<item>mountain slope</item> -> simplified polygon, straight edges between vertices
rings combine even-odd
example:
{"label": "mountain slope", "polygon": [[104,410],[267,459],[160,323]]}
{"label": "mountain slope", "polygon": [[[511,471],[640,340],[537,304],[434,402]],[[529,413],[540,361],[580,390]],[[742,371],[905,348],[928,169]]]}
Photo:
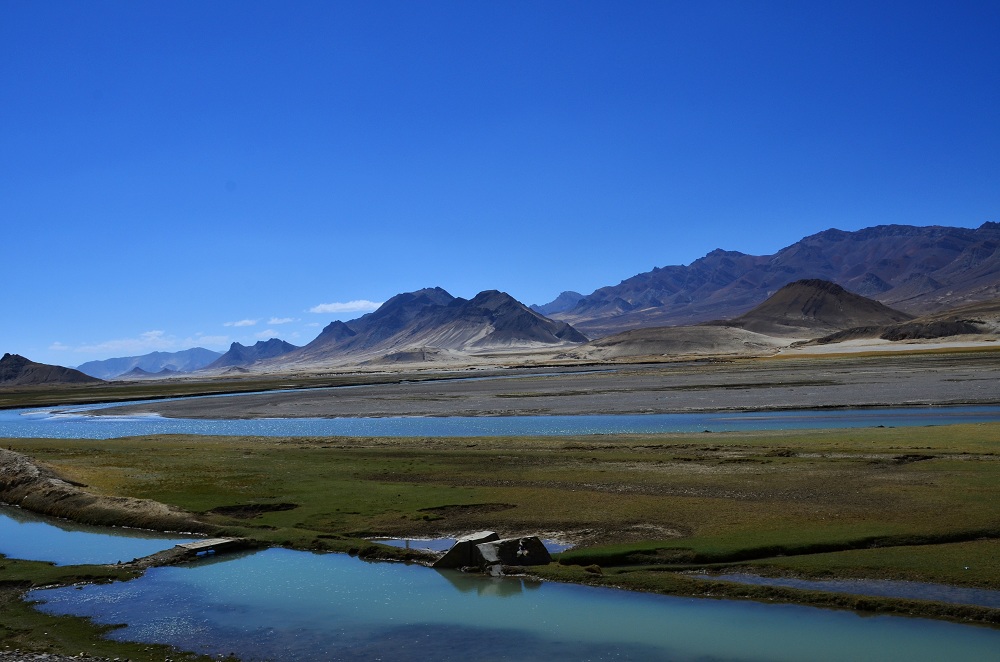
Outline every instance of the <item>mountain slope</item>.
{"label": "mountain slope", "polygon": [[601,288],[580,300],[572,309],[552,315],[554,319],[564,320],[592,336],[604,335],[635,327],[694,324],[710,320],[733,318],[753,308],[788,283],[809,277],[832,281],[849,290],[914,314],[1000,296],[1000,223],[986,223],[976,229],[930,226],[881,225],[854,232],[831,229],[805,238],[769,256],[754,256],[732,251],[716,250],[686,266],[661,267],[632,277],[615,286]]}
{"label": "mountain slope", "polygon": [[124,374],[137,367],[148,373],[156,373],[166,368],[178,372],[191,372],[206,366],[220,357],[221,353],[196,346],[196,348],[175,352],[154,352],[139,356],[114,358],[87,362],[78,366],[77,369],[86,374],[102,379],[108,379]]}
{"label": "mountain slope", "polygon": [[694,325],[690,326],[645,328],[632,330],[598,339],[562,354],[560,358],[596,361],[623,359],[638,360],[654,360],[664,358],[736,357],[769,356],[790,343],[782,339],[742,329],[729,327]]}
{"label": "mountain slope", "polygon": [[74,369],[58,366],[33,362],[20,355],[6,353],[0,360],[0,386],[18,386],[52,384],[74,384],[101,383],[102,380],[92,377]]}

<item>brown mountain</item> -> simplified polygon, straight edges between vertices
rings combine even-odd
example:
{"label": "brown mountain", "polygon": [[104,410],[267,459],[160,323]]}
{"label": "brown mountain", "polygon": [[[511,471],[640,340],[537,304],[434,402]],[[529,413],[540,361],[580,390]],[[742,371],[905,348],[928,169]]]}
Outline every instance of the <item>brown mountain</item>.
{"label": "brown mountain", "polygon": [[603,337],[567,352],[565,358],[601,360],[707,356],[720,357],[769,355],[790,344],[794,339],[813,338],[835,331],[866,325],[886,325],[911,320],[912,316],[889,308],[880,303],[852,293],[833,283],[816,279],[805,279],[786,285],[764,302],[745,314],[731,320],[715,321],[700,325],[643,328]]}
{"label": "brown mountain", "polygon": [[815,344],[827,344],[865,338],[876,338],[893,341],[947,338],[958,336],[981,336],[985,339],[1000,339],[1000,298],[979,302],[929,314],[897,324],[869,325],[861,325],[824,336],[816,340]]}
{"label": "brown mountain", "polygon": [[854,232],[831,229],[805,238],[769,256],[754,256],[732,251],[716,250],[686,266],[667,266],[634,276],[615,286],[601,288],[583,298],[572,309],[552,314],[553,318],[569,322],[592,337],[648,326],[687,325],[739,316],[766,300],[788,283],[810,277],[832,281],[856,293],[913,314],[921,314],[961,304],[1000,297],[1000,223],[986,223],[976,229],[933,226],[882,225]]}
{"label": "brown mountain", "polygon": [[385,358],[394,362],[447,355],[453,352],[523,349],[535,347],[567,345],[586,342],[586,338],[567,323],[551,320],[533,311],[505,293],[494,290],[482,292],[470,300],[454,297],[441,288],[428,288],[414,292],[399,294],[386,302],[377,310],[352,321],[331,323],[313,342],[279,360],[283,363],[307,364],[339,360],[370,361]]}
{"label": "brown mountain", "polygon": [[70,384],[103,383],[103,380],[91,377],[77,370],[65,367],[33,362],[20,355],[6,353],[0,360],[0,386],[18,386],[52,384]]}
{"label": "brown mountain", "polygon": [[854,327],[895,324],[913,319],[912,315],[890,308],[877,301],[849,292],[839,285],[831,282],[817,279],[804,279],[786,285],[764,302],[746,313],[731,320],[712,322],[713,325],[735,327],[773,336],[814,337]]}

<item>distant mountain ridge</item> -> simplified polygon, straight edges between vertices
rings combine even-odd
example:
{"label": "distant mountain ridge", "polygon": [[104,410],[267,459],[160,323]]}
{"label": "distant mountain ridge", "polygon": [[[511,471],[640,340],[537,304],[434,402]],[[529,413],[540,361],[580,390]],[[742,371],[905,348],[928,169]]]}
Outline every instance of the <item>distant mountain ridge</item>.
{"label": "distant mountain ridge", "polygon": [[483,291],[470,300],[453,296],[439,286],[397,295],[388,300],[378,310],[348,322],[336,321],[327,326],[316,339],[283,359],[300,363],[317,362],[351,355],[370,359],[385,356],[395,361],[408,357],[442,356],[452,352],[565,345],[586,342],[586,338],[567,323],[552,320],[533,311],[507,294],[494,290]]}
{"label": "distant mountain ridge", "polygon": [[266,341],[259,341],[251,346],[245,346],[238,342],[233,342],[229,350],[212,363],[204,367],[205,371],[233,367],[244,367],[264,360],[282,356],[300,348],[285,341],[276,338],[272,338]]}
{"label": "distant mountain ridge", "polygon": [[546,304],[538,305],[537,304],[529,306],[534,311],[546,316],[571,309],[578,304],[580,300],[585,296],[575,291],[564,291],[552,301]]}
{"label": "distant mountain ridge", "polygon": [[191,372],[206,366],[220,357],[222,353],[199,347],[176,352],[154,352],[139,356],[115,358],[87,362],[77,366],[77,370],[94,377],[107,380],[127,373],[137,367],[147,373],[157,373],[165,369],[177,372]]}
{"label": "distant mountain ridge", "polygon": [[33,362],[20,355],[5,353],[0,360],[0,386],[16,386],[58,384],[78,384],[99,383],[103,381],[71,368]]}
{"label": "distant mountain ridge", "polygon": [[178,372],[169,368],[165,368],[158,372],[154,373],[144,370],[140,367],[136,367],[126,373],[116,376],[120,379],[124,379],[128,380],[135,379],[161,379],[176,376]]}
{"label": "distant mountain ridge", "polygon": [[553,319],[564,320],[594,337],[633,328],[692,324],[736,317],[762,302],[789,282],[807,278],[817,278],[837,283],[848,290],[912,314],[916,314],[1000,296],[1000,223],[988,222],[976,229],[932,226],[881,225],[853,232],[831,229],[807,237],[771,255],[755,256],[733,251],[715,250],[686,266],[669,266],[632,276],[618,285],[601,288],[583,298],[571,309],[552,314]]}

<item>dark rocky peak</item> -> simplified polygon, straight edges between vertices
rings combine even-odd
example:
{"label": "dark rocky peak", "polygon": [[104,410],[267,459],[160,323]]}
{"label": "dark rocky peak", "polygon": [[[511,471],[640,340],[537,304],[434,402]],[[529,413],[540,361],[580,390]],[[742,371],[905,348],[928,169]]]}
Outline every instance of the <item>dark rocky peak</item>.
{"label": "dark rocky peak", "polygon": [[714,258],[737,258],[747,256],[743,252],[727,250],[718,248],[711,251],[701,258],[699,259]]}
{"label": "dark rocky peak", "polygon": [[369,319],[381,319],[414,312],[428,306],[447,305],[456,299],[440,287],[434,288],[425,288],[417,291],[398,294],[392,297],[384,303],[375,311],[361,317],[358,321]]}
{"label": "dark rocky peak", "polygon": [[8,353],[5,353],[1,359],[0,357],[0,367],[7,370],[18,370],[31,363],[32,362],[20,355]]}
{"label": "dark rocky peak", "polygon": [[355,336],[356,334],[348,325],[341,321],[337,320],[332,322],[323,329],[318,338],[323,338],[332,341],[338,341]]}
{"label": "dark rocky peak", "polygon": [[508,294],[497,290],[487,290],[481,292],[468,302],[472,306],[489,310],[497,310],[505,306],[516,306],[528,310],[526,307]]}
{"label": "dark rocky peak", "polygon": [[276,338],[272,338],[266,341],[259,341],[252,346],[245,346],[237,342],[233,342],[229,350],[206,368],[212,369],[241,365],[247,365],[264,359],[276,357],[290,352],[298,348],[296,346]]}
{"label": "dark rocky peak", "polygon": [[367,335],[366,342],[375,342],[393,335],[407,327],[426,310],[446,306],[454,302],[455,298],[443,289],[437,287],[423,289],[413,292],[399,294],[391,298],[376,310],[348,323],[351,329],[357,333]]}
{"label": "dark rocky peak", "polygon": [[828,293],[835,296],[845,295],[847,291],[841,286],[830,281],[819,279],[802,279],[785,285],[781,290],[791,291],[798,290],[814,290],[820,292]]}

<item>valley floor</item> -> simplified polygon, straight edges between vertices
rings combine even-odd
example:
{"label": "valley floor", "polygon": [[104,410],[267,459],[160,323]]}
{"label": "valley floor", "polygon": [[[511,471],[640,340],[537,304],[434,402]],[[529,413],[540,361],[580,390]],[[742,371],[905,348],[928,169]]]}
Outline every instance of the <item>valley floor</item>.
{"label": "valley floor", "polygon": [[[774,587],[753,587],[690,577],[688,571],[748,572],[762,575],[917,580],[1000,591],[1000,423],[929,427],[681,434],[460,438],[266,438],[171,435],[102,440],[2,439],[2,446],[55,472],[88,494],[147,499],[180,509],[204,531],[303,549],[353,552],[377,558],[401,553],[365,540],[371,536],[432,537],[492,529],[504,535],[544,534],[578,545],[535,573],[549,579],[696,596],[746,598],[955,619],[997,625],[1000,610],[927,601],[860,597]],[[898,355],[820,357],[595,367],[590,374],[555,369],[513,379],[435,380],[231,397],[148,402],[128,409],[200,417],[572,414],[1000,402],[1000,351],[953,351]],[[0,608],[0,643],[25,650],[77,651],[77,642],[103,642],[98,629],[40,616],[15,597],[27,586],[73,580],[81,571],[2,560],[0,586],[11,587]],[[163,659],[163,653],[132,650],[133,659]],[[71,631],[74,643],[57,641],[48,633]],[[69,508],[74,501],[53,493],[52,503]],[[94,578],[122,570],[89,568]]]}
{"label": "valley floor", "polygon": [[554,367],[541,374],[511,371],[514,379],[460,379],[463,373],[442,373],[440,379],[352,386],[348,388],[312,389],[223,398],[158,401],[94,412],[99,414],[150,413],[182,418],[362,417],[409,416],[478,416],[666,413],[700,411],[792,409],[850,407],[1000,403],[1000,350],[975,349],[911,353],[821,355],[629,365],[595,366],[593,373]]}

